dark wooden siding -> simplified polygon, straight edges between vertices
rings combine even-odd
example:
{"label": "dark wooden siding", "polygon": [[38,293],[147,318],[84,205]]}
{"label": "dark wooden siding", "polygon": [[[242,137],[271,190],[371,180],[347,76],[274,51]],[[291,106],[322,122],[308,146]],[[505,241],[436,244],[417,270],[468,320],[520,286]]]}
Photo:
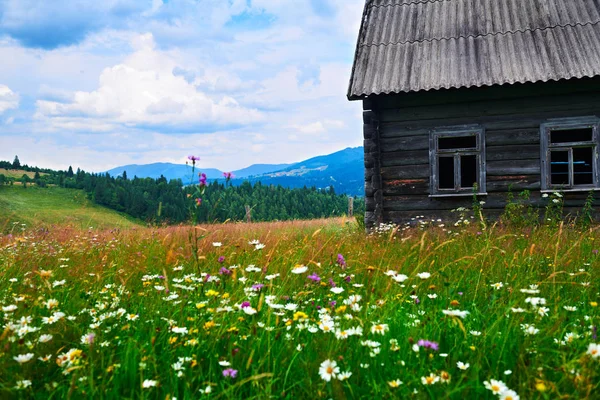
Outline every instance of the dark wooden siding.
{"label": "dark wooden siding", "polygon": [[[542,206],[546,204],[541,198],[540,125],[549,119],[554,118],[600,115],[600,80],[589,80],[584,83],[562,82],[452,91],[381,96],[365,100],[363,108],[373,110],[373,118],[377,118],[377,125],[370,125],[369,130],[377,129],[378,142],[371,145],[377,152],[365,150],[368,176],[377,176],[381,189],[381,198],[376,198],[370,183],[366,182],[367,212],[374,212],[378,206],[382,211],[379,220],[400,222],[416,215],[437,216],[442,215],[447,216],[449,211],[461,206],[470,207],[473,200],[469,197],[455,198],[429,198],[429,131],[434,128],[458,125],[479,124],[485,128],[486,151],[487,195],[481,198],[487,203],[483,207],[492,215],[500,214],[505,205],[506,194],[510,187],[514,193],[527,189],[531,191],[532,204]],[[566,197],[565,207],[580,207],[588,193],[569,193]],[[366,220],[369,224],[377,223],[371,213]],[[375,166],[375,162],[380,165],[379,174]]]}

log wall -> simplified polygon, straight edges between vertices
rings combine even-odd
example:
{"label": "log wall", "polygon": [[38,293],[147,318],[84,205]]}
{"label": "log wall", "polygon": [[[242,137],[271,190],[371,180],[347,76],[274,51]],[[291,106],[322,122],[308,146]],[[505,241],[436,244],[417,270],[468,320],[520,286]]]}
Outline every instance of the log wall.
{"label": "log wall", "polygon": [[[569,81],[508,86],[378,96],[364,100],[365,171],[366,223],[368,227],[383,221],[403,222],[417,215],[432,217],[448,217],[449,211],[461,206],[471,208],[472,197],[429,198],[429,132],[434,128],[458,125],[480,124],[485,130],[486,152],[487,196],[482,196],[485,211],[490,215],[499,215],[504,208],[509,187],[516,193],[526,189],[531,191],[531,204],[544,208],[547,201],[541,198],[540,126],[549,119],[569,117],[600,116],[600,79],[589,79],[573,83]],[[566,211],[575,211],[583,205],[588,192],[566,193],[565,206]]]}

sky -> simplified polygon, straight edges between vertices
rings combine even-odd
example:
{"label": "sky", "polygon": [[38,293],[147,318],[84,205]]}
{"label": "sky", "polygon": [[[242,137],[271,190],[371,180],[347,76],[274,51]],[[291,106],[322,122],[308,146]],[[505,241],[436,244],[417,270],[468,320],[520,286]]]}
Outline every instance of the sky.
{"label": "sky", "polygon": [[22,164],[56,169],[79,168],[92,172],[101,172],[120,165],[160,162],[184,163],[190,153],[202,157],[198,166],[234,170],[256,163],[282,163],[293,162],[362,144],[361,103],[348,101],[346,96],[364,0],[0,0],[0,160],[12,161],[17,154]]}

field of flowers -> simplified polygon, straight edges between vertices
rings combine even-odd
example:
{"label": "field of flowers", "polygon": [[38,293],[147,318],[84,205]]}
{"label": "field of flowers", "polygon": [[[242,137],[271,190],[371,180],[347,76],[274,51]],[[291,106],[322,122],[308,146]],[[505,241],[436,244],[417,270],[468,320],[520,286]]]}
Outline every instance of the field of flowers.
{"label": "field of flowers", "polygon": [[116,230],[30,229],[0,237],[0,398],[60,399],[64,398],[153,399],[251,398],[325,399],[378,398],[437,399],[600,399],[600,347],[597,335],[600,282],[600,235],[596,229],[553,227],[518,230],[491,226],[484,230],[474,226],[449,231],[441,227],[392,230],[367,237],[347,221],[321,221]]}

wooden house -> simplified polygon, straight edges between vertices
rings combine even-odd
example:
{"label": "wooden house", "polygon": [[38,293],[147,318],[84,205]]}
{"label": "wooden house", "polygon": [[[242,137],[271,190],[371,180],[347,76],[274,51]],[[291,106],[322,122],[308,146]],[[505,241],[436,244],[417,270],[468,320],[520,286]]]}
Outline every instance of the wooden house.
{"label": "wooden house", "polygon": [[349,100],[363,100],[366,221],[368,227],[384,221],[401,222],[417,215],[446,218],[450,210],[463,206],[470,208],[475,187],[479,198],[485,202],[484,211],[499,214],[505,205],[508,192],[531,191],[530,203],[542,207],[548,202],[543,193],[558,191],[564,193],[565,211],[572,212],[580,208],[589,192],[600,188],[600,168],[598,155],[600,104],[600,0],[366,0],[348,93]]}

